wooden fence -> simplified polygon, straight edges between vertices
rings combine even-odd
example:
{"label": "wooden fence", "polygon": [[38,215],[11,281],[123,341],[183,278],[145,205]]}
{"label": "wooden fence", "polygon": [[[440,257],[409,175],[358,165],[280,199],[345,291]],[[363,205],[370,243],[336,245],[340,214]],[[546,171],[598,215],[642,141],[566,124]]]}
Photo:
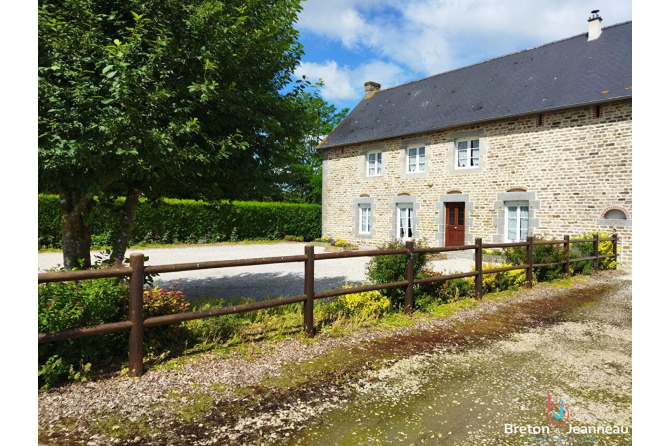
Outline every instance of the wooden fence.
{"label": "wooden fence", "polygon": [[[530,236],[525,242],[484,244],[478,237],[473,245],[431,248],[415,248],[414,242],[408,241],[403,249],[355,251],[315,254],[313,246],[306,246],[304,255],[146,266],[143,254],[131,254],[129,267],[65,272],[43,273],[38,274],[38,283],[57,282],[129,276],[129,320],[55,332],[38,334],[38,342],[43,343],[129,330],[129,376],[140,377],[143,372],[143,337],[145,328],[211,317],[252,311],[303,302],[303,323],[306,334],[311,337],[314,333],[313,322],[314,300],[356,293],[401,287],[405,288],[404,310],[408,314],[412,313],[414,305],[413,291],[414,285],[432,282],[440,282],[460,278],[475,277],[475,296],[481,299],[483,292],[483,275],[514,270],[526,269],[526,287],[532,287],[532,268],[557,266],[562,265],[567,275],[570,263],[592,260],[596,272],[601,258],[612,257],[617,260],[617,235],[610,238],[571,239],[566,235],[563,240],[534,241]],[[304,293],[279,299],[205,310],[144,318],[143,309],[144,277],[149,274],[244,266],[289,263],[304,262]],[[408,259],[404,281],[317,292],[314,289],[314,261],[358,257],[374,257],[383,255],[406,255]],[[418,279],[414,278],[414,253],[438,253],[475,250],[475,270],[471,272],[436,276]],[[483,270],[481,250],[489,248],[505,248],[526,246],[526,264]],[[533,245],[563,245],[564,260],[552,263],[533,264]],[[586,242],[593,243],[593,256],[570,259],[570,244]],[[599,242],[613,241],[613,254],[599,255]]]}

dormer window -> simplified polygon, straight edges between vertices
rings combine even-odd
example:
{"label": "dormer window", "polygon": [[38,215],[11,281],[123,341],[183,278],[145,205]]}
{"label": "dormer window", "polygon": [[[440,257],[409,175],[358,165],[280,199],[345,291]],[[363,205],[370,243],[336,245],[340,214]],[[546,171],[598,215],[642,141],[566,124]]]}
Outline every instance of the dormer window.
{"label": "dormer window", "polygon": [[411,147],[407,149],[407,173],[412,173],[425,172],[425,146],[419,147]]}
{"label": "dormer window", "polygon": [[376,152],[369,152],[367,155],[367,176],[377,176],[382,175],[382,151]]}
{"label": "dormer window", "polygon": [[479,139],[472,139],[470,140],[461,140],[456,143],[457,147],[456,168],[461,169],[470,168],[479,166]]}

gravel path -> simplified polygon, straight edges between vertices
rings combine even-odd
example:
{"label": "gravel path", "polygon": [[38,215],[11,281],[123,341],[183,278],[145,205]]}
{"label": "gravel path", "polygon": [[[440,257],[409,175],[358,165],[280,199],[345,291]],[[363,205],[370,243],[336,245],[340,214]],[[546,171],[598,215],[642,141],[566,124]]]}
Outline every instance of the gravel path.
{"label": "gravel path", "polygon": [[[155,280],[155,284],[165,287],[178,283],[187,297],[210,296],[227,298],[240,297],[249,297],[264,298],[268,296],[291,295],[302,294],[303,288],[304,268],[302,262],[281,264],[203,270],[161,274]],[[263,244],[231,244],[199,245],[170,248],[131,250],[127,254],[140,252],[149,257],[147,265],[155,265],[192,262],[297,255],[303,254],[305,243],[288,243],[282,242]],[[346,283],[360,283],[366,280],[365,267],[370,258],[360,257],[359,258],[324,260],[315,263],[315,288],[317,292],[341,286]],[[471,259],[458,252],[462,257],[432,262],[432,268],[441,272],[469,272],[475,263]],[[38,253],[38,271],[45,271],[62,263],[62,253]],[[315,253],[325,252],[324,247],[316,246]]]}
{"label": "gravel path", "polygon": [[[215,354],[199,355],[175,369],[151,370],[140,379],[110,378],[82,384],[72,384],[39,394],[38,404],[41,439],[44,444],[73,444],[80,439],[90,446],[112,444],[169,444],[180,445],[235,444],[351,444],[526,445],[525,434],[505,435],[504,424],[546,426],[546,393],[563,398],[570,410],[571,425],[631,426],[631,278],[608,271],[593,277],[576,279],[573,288],[541,286],[519,292],[509,300],[482,303],[473,310],[462,311],[449,318],[420,319],[415,325],[384,331],[361,330],[348,337],[319,336],[313,343],[292,339],[269,345],[263,354],[222,357]],[[327,361],[329,352],[340,350],[347,356],[371,357],[378,349],[394,345],[401,349],[409,340],[407,351],[397,350],[381,369],[352,371],[342,383],[335,375],[319,386],[312,377],[301,390],[300,385],[282,394],[279,380],[264,392],[257,384],[269,376],[290,379]],[[599,437],[595,444],[630,445],[630,435]],[[313,378],[324,375],[319,368]]]}

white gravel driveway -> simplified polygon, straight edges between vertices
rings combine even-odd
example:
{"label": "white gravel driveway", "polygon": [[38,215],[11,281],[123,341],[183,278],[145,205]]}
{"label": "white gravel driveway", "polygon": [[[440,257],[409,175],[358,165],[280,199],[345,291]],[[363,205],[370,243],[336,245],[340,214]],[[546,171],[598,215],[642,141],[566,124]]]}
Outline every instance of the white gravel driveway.
{"label": "white gravel driveway", "polygon": [[[155,280],[155,284],[164,287],[177,283],[187,297],[214,296],[227,298],[240,297],[250,297],[263,298],[268,296],[291,295],[303,293],[304,263],[287,263],[244,267],[224,268],[160,274]],[[149,257],[147,265],[156,265],[191,262],[296,255],[304,254],[305,243],[286,242],[263,244],[216,244],[185,246],[173,248],[130,250],[127,254],[140,252]],[[343,259],[323,260],[315,262],[315,291],[320,291],[342,286],[346,283],[360,283],[366,281],[365,266],[371,258],[365,257]],[[453,258],[455,259],[433,261],[431,266],[434,270],[442,272],[469,272],[475,263],[469,258]],[[62,253],[38,253],[38,270],[44,271],[62,263]],[[314,252],[319,253],[325,252],[325,248],[317,246]]]}

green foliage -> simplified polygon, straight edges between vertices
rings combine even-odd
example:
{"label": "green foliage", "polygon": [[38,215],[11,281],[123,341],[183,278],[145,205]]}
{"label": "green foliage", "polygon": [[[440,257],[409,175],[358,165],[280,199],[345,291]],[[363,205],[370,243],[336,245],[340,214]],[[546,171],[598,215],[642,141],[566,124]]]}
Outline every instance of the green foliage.
{"label": "green foliage", "polygon": [[[515,270],[499,272],[491,274],[484,274],[482,283],[483,293],[491,293],[505,291],[510,289],[514,290],[525,286],[526,282],[526,269]],[[483,269],[487,270],[509,266],[513,266],[510,264],[504,263],[500,265],[483,265]],[[534,283],[538,281],[534,278]]]}
{"label": "green foliage", "polygon": [[[570,257],[575,258],[593,256],[593,247],[591,242],[571,244],[572,256]],[[572,263],[570,268],[574,269],[575,273],[590,274],[593,272],[592,260]],[[598,250],[600,255],[610,255],[614,253],[612,240],[611,241],[599,242],[599,246]],[[599,259],[599,269],[616,269],[616,264],[613,257],[607,257]],[[586,233],[577,237],[580,239],[585,239],[594,238],[597,234],[599,238],[609,238],[613,235],[597,231],[596,232]]]}
{"label": "green foliage", "polygon": [[155,0],[112,0],[104,2],[43,0],[38,7],[38,104],[40,187],[43,191],[73,190],[100,195],[124,195],[131,184],[152,197],[166,193],[187,191],[191,196],[250,197],[272,181],[277,168],[292,160],[293,149],[304,142],[307,105],[300,95],[307,87],[293,82],[292,75],[304,52],[294,25],[300,10],[300,0],[280,0],[268,3],[237,0],[197,0],[186,2]]}
{"label": "green foliage", "polygon": [[[134,227],[130,239],[130,244],[147,243],[169,243],[178,242],[205,243],[254,239],[260,238],[277,239],[289,234],[304,240],[313,240],[321,234],[321,209],[320,205],[257,202],[207,203],[201,201],[169,199],[151,201],[142,199],[138,208]],[[38,195],[39,210],[38,241],[41,247],[59,247],[61,238],[60,212],[58,196],[53,195]],[[125,200],[120,198],[112,202],[103,202],[95,206],[92,218],[94,239],[98,245],[108,245],[112,243],[113,235],[118,223]]]}
{"label": "green foliage", "polygon": [[[128,319],[128,278],[110,278],[50,283],[38,285],[38,332],[52,332],[122,321]],[[128,338],[127,332],[119,332],[105,335],[86,337],[50,343],[40,344],[38,348],[38,372],[40,384],[43,388],[49,388],[62,379],[76,380],[81,381],[86,379],[91,369],[91,364],[113,361],[122,361],[127,358]],[[144,292],[144,316],[149,317],[186,311],[188,307],[181,292],[156,288]],[[182,336],[180,325],[169,325],[162,327],[156,327],[146,331],[145,342],[149,352],[157,352]]]}
{"label": "green foliage", "polygon": [[[236,314],[234,315],[226,315],[194,320],[186,322],[185,326],[188,332],[188,337],[196,343],[213,344],[222,344],[226,341],[234,336],[240,329],[244,320],[244,314]],[[217,305],[207,303],[198,307],[197,311],[210,309],[225,306],[225,302],[221,302]]]}
{"label": "green foliage", "polygon": [[[536,264],[560,262],[564,260],[562,245],[533,245],[533,263]],[[563,276],[563,265],[558,266],[534,268],[533,273],[538,282],[549,281]],[[520,265],[526,263],[526,246],[516,246],[518,247],[506,248],[504,251],[505,263],[511,265]],[[534,237],[534,240],[539,241],[544,240],[539,237]]]}
{"label": "green foliage", "polygon": [[[387,313],[391,310],[391,301],[379,291],[369,291],[339,296],[337,300],[333,302],[333,306],[336,311],[340,311],[345,315],[349,317],[377,318]],[[347,289],[357,288],[356,286],[345,284],[342,288]],[[361,286],[365,286],[364,282]]]}
{"label": "green foliage", "polygon": [[342,239],[337,239],[332,245],[336,247],[347,247],[351,246],[348,242]]}
{"label": "green foliage", "polygon": [[[38,332],[51,332],[126,320],[127,314],[128,286],[128,281],[124,278],[114,278],[41,284],[38,288]],[[88,363],[100,362],[127,352],[127,333],[115,333],[107,335],[81,338],[38,345],[38,354],[40,385],[46,388],[50,387],[60,379],[81,371],[85,372]]]}
{"label": "green foliage", "polygon": [[303,91],[299,97],[305,108],[305,117],[304,122],[306,133],[304,144],[296,148],[294,161],[281,170],[282,180],[277,183],[278,189],[269,198],[275,201],[281,201],[301,203],[315,203],[320,204],[322,200],[322,154],[316,150],[319,143],[342,121],[350,109],[344,109],[338,112],[335,106],[324,101],[320,94],[320,89],[324,84],[320,79],[309,91]]}
{"label": "green foliage", "polygon": [[[415,299],[416,307],[420,309],[426,309],[435,304],[453,302],[474,296],[474,282],[472,278],[461,278],[459,279],[454,279],[443,282],[432,282],[419,285],[415,291]],[[425,278],[446,275],[432,270],[427,270],[416,278]]]}
{"label": "green foliage", "polygon": [[301,236],[287,235],[282,239],[285,241],[292,241],[303,242],[304,240],[305,239]]}
{"label": "green foliage", "polygon": [[[384,256],[374,256],[366,266],[366,277],[374,284],[388,283],[405,280],[405,272],[407,264],[407,255],[384,255]],[[389,298],[394,308],[402,307],[404,302],[405,292],[404,288],[395,288],[380,291],[383,295]],[[414,265],[413,272],[415,277],[420,277],[426,273],[426,267],[427,257],[425,253],[414,253]],[[396,240],[378,248],[381,249],[402,249],[406,245],[401,241]]]}
{"label": "green foliage", "polygon": [[[60,194],[64,231],[64,264],[70,269],[78,258],[89,258],[88,240],[94,196],[112,204],[116,197],[129,197],[132,204],[139,195],[153,200],[164,197],[216,200],[263,200],[274,195],[293,176],[287,166],[302,165],[306,144],[324,119],[328,122],[332,111],[316,92],[306,93],[309,81],[294,81],[293,74],[304,52],[295,27],[300,9],[300,0],[277,0],[270,2],[250,2],[242,0],[194,0],[185,2],[158,0],[111,0],[100,2],[85,0],[42,0],[38,6],[38,191]],[[113,236],[125,245],[135,208],[129,204],[126,223],[101,232],[94,230],[96,243],[109,242]],[[194,243],[206,237],[207,231],[177,236]],[[57,246],[51,231],[39,240],[40,246]],[[246,238],[240,225],[235,233],[224,233],[232,240]],[[154,232],[144,231],[138,240],[153,240]],[[315,166],[309,165],[309,186]],[[114,248],[122,256],[123,246]]]}
{"label": "green foliage", "polygon": [[[144,318],[186,312],[189,308],[189,303],[185,301],[184,293],[173,288],[167,289],[155,287],[153,289],[145,290],[143,294],[143,312]],[[182,324],[170,324],[165,326],[154,327],[146,331],[144,341],[150,353],[157,352],[179,339],[184,335]],[[128,313],[127,304],[124,309],[127,315]]]}
{"label": "green foliage", "polygon": [[[561,262],[565,260],[563,245],[533,245],[533,264]],[[548,281],[564,276],[563,265],[559,266],[534,268],[534,276],[538,282]],[[526,247],[519,247],[505,248],[504,253],[506,263],[513,265],[526,264]],[[583,243],[574,243],[570,245],[570,258],[574,259],[593,256],[593,243],[588,241]],[[570,274],[593,274],[593,264],[591,260],[575,262],[570,264]],[[613,241],[599,242],[598,252],[602,255],[613,254]],[[599,260],[599,269],[615,269],[616,265],[613,258],[606,257]],[[581,234],[577,239],[592,239],[597,233],[600,238],[609,238],[611,235],[601,232]],[[540,237],[533,240],[541,240]]]}

